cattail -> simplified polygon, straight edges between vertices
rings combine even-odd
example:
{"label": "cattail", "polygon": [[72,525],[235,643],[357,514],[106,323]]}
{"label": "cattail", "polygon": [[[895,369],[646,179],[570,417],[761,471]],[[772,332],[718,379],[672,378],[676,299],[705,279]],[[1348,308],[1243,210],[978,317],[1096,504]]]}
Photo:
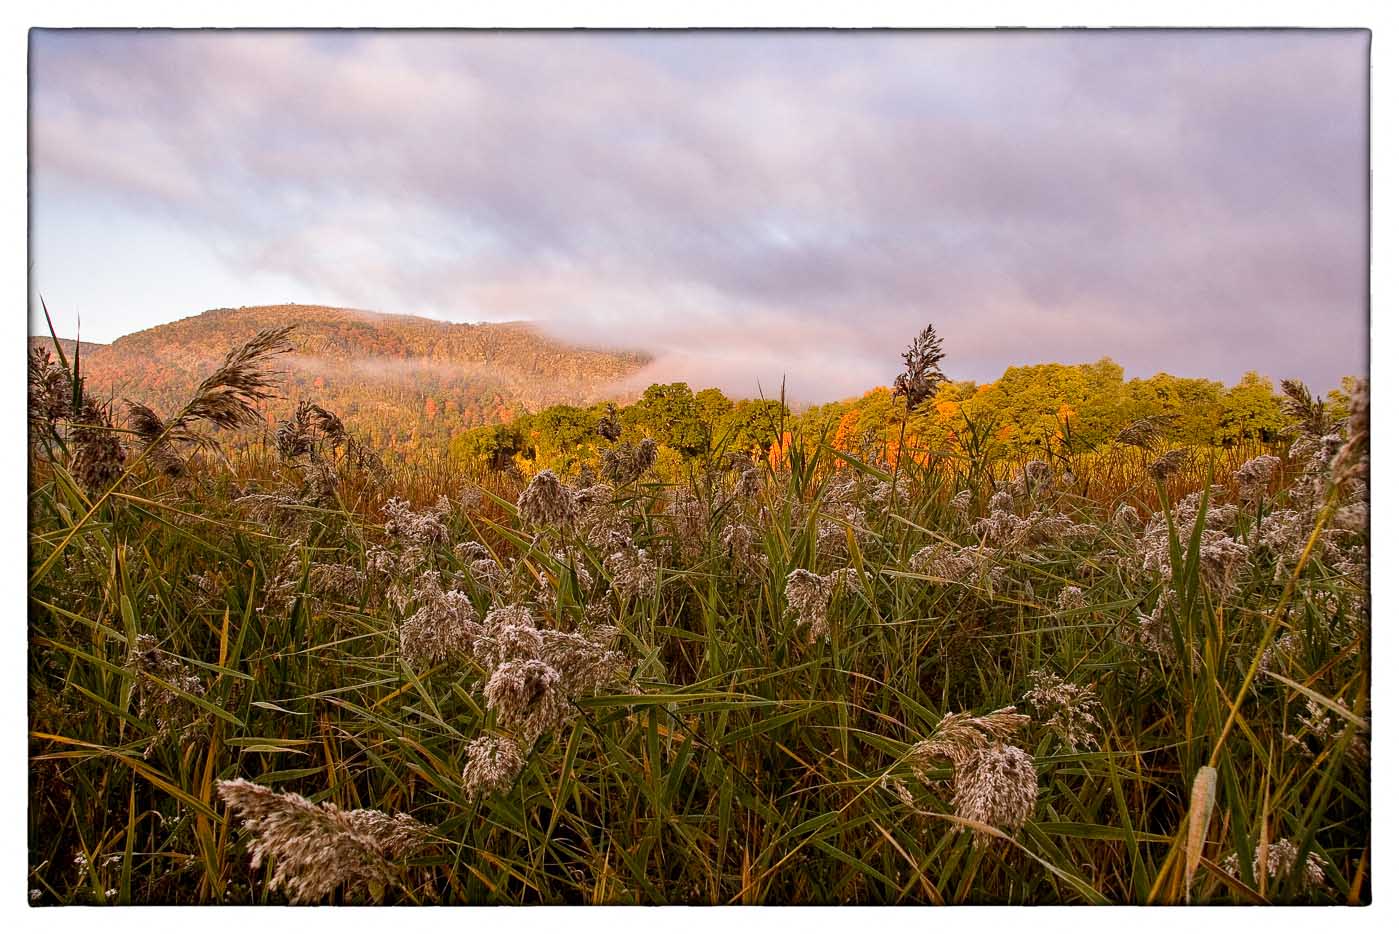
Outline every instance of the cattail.
{"label": "cattail", "polygon": [[316,804],[296,793],[280,793],[241,778],[218,782],[219,797],[240,816],[246,829],[254,834],[251,865],[255,870],[270,856],[277,866],[268,884],[272,890],[286,892],[294,904],[321,900],[343,885],[350,892],[380,889],[399,880],[402,863],[428,843],[429,829],[404,813],[391,817],[376,810],[343,810],[331,803]]}
{"label": "cattail", "polygon": [[562,687],[559,671],[540,660],[509,660],[495,669],[485,689],[487,707],[495,713],[498,721],[503,728],[517,735],[527,744],[544,734],[552,731],[564,722],[568,713],[568,701]]}
{"label": "cattail", "polygon": [[1093,712],[1101,707],[1099,702],[1091,689],[1075,685],[1046,670],[1035,670],[1030,673],[1031,687],[1023,699],[1030,704],[1039,718],[1061,741],[1070,752],[1076,752],[1081,748],[1093,749],[1098,747],[1096,732],[1099,726]]}
{"label": "cattail", "polygon": [[1159,457],[1148,466],[1148,473],[1155,479],[1163,482],[1176,473],[1185,466],[1188,456],[1186,450],[1177,448],[1168,451]]}
{"label": "cattail", "polygon": [[1202,855],[1206,833],[1214,807],[1217,781],[1217,770],[1209,765],[1199,767],[1193,782],[1188,818],[1185,875],[1188,884],[1193,877]]}
{"label": "cattail", "polygon": [[508,789],[524,767],[524,757],[518,744],[512,738],[486,735],[473,740],[466,748],[466,763],[463,769],[462,776],[466,796],[469,801],[474,801]]}
{"label": "cattail", "polygon": [[560,528],[569,527],[578,516],[578,505],[569,489],[559,481],[552,470],[546,469],[536,474],[517,500],[517,508],[521,519],[529,526],[547,526]]}
{"label": "cattail", "polygon": [[[1033,811],[1038,796],[1038,783],[1032,757],[1022,748],[997,742],[971,751],[954,766],[952,804],[958,817],[988,825],[1012,834],[1022,827]],[[984,847],[994,838],[985,832],[975,831],[974,846]]]}

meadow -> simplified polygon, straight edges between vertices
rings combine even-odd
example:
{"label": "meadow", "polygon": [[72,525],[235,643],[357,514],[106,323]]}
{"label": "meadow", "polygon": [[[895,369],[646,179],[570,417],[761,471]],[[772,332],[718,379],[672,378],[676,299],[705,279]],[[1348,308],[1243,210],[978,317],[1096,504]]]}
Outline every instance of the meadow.
{"label": "meadow", "polygon": [[597,456],[557,471],[473,462],[387,463],[332,411],[306,400],[271,430],[257,431],[290,335],[281,328],[236,347],[178,409],[104,402],[85,393],[78,361],[34,350],[30,360],[29,887],[30,904],[1365,904],[1370,902],[1368,392],[1356,383],[1341,414],[1296,383],[1284,383],[1285,432],[1228,446],[1173,441],[1164,418],[1136,418],[1090,449],[991,457],[973,417],[953,437],[905,432],[911,418],[937,403],[941,353],[930,330],[913,343],[889,397],[901,405],[897,440],[859,457],[810,424],[775,426],[773,448],[672,459],[654,438],[628,435],[609,409],[595,429]]}

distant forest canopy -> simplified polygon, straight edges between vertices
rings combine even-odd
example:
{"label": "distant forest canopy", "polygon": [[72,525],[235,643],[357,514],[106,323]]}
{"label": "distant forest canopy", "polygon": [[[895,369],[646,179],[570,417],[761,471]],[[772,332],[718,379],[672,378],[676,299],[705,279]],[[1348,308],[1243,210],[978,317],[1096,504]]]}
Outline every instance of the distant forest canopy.
{"label": "distant forest canopy", "polygon": [[[638,401],[615,411],[622,444],[650,437],[659,445],[658,466],[663,476],[695,458],[736,453],[775,458],[794,434],[825,439],[836,449],[875,463],[892,464],[898,457],[901,432],[905,451],[917,459],[934,450],[964,450],[969,445],[991,446],[1008,457],[1027,457],[1047,449],[1076,453],[1100,448],[1131,422],[1151,416],[1165,417],[1164,438],[1182,444],[1231,446],[1250,441],[1266,443],[1283,439],[1292,424],[1270,379],[1249,371],[1233,388],[1216,381],[1158,374],[1149,378],[1125,380],[1122,367],[1106,357],[1093,364],[1067,365],[1054,363],[1010,368],[995,382],[949,381],[905,417],[906,402],[888,387],[877,387],[858,398],[814,406],[798,413],[776,400],[732,400],[713,387],[694,392],[686,383],[652,384]],[[473,428],[454,436],[449,447],[452,457],[497,469],[550,470],[570,475],[593,463],[610,444],[598,430],[609,404],[584,406],[556,405],[502,424]],[[1339,420],[1347,415],[1352,377],[1326,396],[1327,411]]]}

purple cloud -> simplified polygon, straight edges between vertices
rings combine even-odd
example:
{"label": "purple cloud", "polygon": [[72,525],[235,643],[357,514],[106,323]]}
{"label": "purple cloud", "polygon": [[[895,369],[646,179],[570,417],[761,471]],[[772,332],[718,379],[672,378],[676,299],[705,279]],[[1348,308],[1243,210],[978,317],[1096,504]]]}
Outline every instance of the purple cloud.
{"label": "purple cloud", "polygon": [[[1367,315],[1367,32],[1324,32],[458,33],[36,32],[32,42],[32,152],[34,227],[61,221],[49,200],[100,197],[117,215],[155,216],[212,248],[232,274],[273,274],[302,285],[306,302],[331,293],[364,307],[466,320],[532,318],[573,339],[643,346],[659,355],[655,372],[748,394],[787,379],[791,394],[819,401],[889,381],[902,345],[928,320],[945,334],[953,376],[990,380],[1011,364],[1114,356],[1134,376],[1162,370],[1231,380],[1250,367],[1327,386],[1364,368]],[[140,262],[141,243],[113,243]],[[240,296],[218,294],[208,305],[241,304]]]}

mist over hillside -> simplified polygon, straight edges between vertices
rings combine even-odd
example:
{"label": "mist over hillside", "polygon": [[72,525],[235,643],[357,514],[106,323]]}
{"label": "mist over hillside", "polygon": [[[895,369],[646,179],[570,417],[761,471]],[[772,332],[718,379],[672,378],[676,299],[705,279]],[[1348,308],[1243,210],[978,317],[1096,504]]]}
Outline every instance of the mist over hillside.
{"label": "mist over hillside", "polygon": [[[312,305],[279,305],[216,309],[119,338],[109,345],[83,345],[82,366],[90,390],[102,398],[142,400],[165,412],[179,405],[229,350],[266,328],[295,324],[291,339],[297,350],[277,363],[286,374],[285,397],[268,406],[269,420],[282,416],[301,398],[310,398],[337,412],[366,440],[384,448],[404,450],[428,443],[441,444],[461,429],[500,421],[559,403],[581,404],[602,399],[625,401],[635,394],[624,382],[650,362],[645,353],[573,346],[549,337],[528,323],[452,323],[418,317]],[[53,346],[50,338],[31,337],[30,345]],[[71,354],[71,341],[64,341],[66,353]]]}

